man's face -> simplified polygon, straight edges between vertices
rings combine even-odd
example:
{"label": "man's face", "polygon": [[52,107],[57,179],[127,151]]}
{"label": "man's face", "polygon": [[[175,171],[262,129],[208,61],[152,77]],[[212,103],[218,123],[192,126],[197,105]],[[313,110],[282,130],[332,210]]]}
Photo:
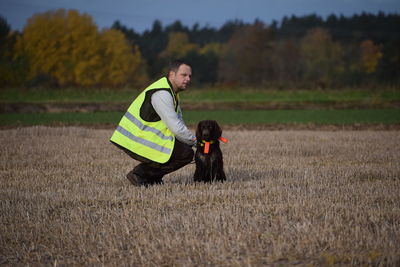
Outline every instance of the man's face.
{"label": "man's face", "polygon": [[181,64],[176,73],[172,71],[169,74],[169,81],[170,81],[172,85],[174,90],[177,92],[181,91],[186,90],[190,82],[192,73],[191,67],[185,64]]}

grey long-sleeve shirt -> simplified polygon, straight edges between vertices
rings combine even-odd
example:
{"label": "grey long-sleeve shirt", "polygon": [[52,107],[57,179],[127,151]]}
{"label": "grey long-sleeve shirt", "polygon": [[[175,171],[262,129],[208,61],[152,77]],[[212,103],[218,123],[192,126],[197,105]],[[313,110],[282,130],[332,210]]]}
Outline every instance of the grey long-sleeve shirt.
{"label": "grey long-sleeve shirt", "polygon": [[175,135],[178,140],[191,146],[195,144],[195,137],[191,131],[187,127],[184,122],[182,117],[182,113],[180,107],[178,107],[178,112],[179,113],[175,112],[174,103],[173,99],[170,93],[164,90],[160,90],[152,94],[151,99],[151,103],[154,109],[169,129]]}

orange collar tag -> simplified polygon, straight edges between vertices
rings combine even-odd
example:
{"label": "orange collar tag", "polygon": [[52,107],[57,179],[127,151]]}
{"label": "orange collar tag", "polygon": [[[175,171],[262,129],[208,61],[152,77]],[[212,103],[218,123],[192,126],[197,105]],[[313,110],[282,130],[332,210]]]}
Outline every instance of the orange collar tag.
{"label": "orange collar tag", "polygon": [[204,153],[207,154],[209,153],[210,142],[205,142],[204,145]]}
{"label": "orange collar tag", "polygon": [[224,143],[227,143],[228,141],[229,140],[223,137],[221,137],[218,139]]}

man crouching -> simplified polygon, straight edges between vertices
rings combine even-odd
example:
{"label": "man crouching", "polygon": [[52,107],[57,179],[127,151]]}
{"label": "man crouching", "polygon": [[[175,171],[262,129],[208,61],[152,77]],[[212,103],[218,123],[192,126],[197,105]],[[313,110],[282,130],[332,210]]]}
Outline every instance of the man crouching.
{"label": "man crouching", "polygon": [[145,89],[132,103],[119,123],[110,140],[114,144],[125,152],[134,159],[142,162],[126,175],[128,179],[135,186],[146,186],[163,183],[163,176],[179,169],[192,161],[194,153],[192,147],[196,143],[196,138],[192,132],[186,126],[182,118],[182,112],[180,107],[178,94],[187,89],[191,79],[192,71],[191,66],[187,63],[181,60],[174,60],[169,66],[168,72],[167,76],[158,80]]}

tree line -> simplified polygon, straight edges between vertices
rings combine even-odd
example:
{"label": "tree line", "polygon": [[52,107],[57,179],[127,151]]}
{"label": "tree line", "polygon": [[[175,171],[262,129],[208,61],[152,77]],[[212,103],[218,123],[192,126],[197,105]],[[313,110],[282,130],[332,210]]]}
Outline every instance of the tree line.
{"label": "tree line", "polygon": [[219,28],[195,25],[188,27],[177,21],[164,27],[159,20],[155,20],[150,30],[139,33],[117,21],[107,29],[99,30],[89,14],[81,14],[75,10],[60,9],[37,14],[29,18],[22,32],[13,31],[5,19],[0,16],[0,87],[24,87],[37,86],[60,87],[102,87],[115,88],[145,85],[149,81],[165,74],[165,67],[171,59],[184,58],[193,65],[193,82],[198,86],[252,87],[275,88],[319,88],[357,86],[398,86],[400,79],[400,14],[373,14],[363,13],[349,17],[330,15],[325,19],[315,14],[299,17],[284,17],[280,22],[274,21],[269,25],[258,19],[251,23],[245,23],[239,20],[228,21]]}

